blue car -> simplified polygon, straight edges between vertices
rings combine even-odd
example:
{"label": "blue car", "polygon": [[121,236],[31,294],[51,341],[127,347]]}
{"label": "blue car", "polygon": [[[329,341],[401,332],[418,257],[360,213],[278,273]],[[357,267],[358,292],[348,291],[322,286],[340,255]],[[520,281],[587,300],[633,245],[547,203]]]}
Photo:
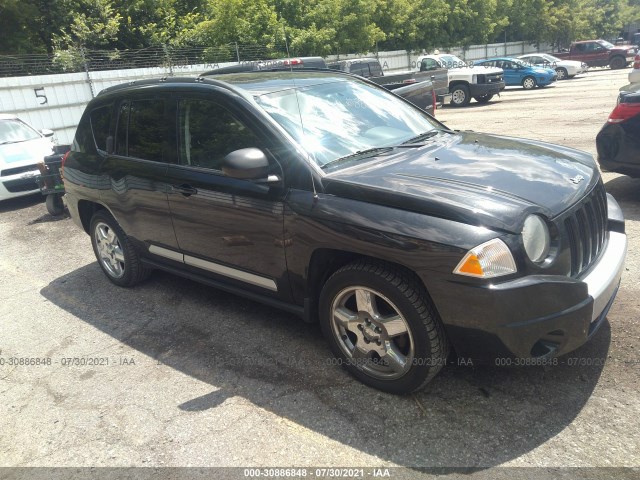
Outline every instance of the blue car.
{"label": "blue car", "polygon": [[532,89],[536,87],[544,87],[556,81],[558,76],[554,69],[541,67],[532,65],[515,58],[504,57],[502,58],[495,58],[474,62],[475,65],[496,67],[504,69],[504,79],[506,86],[521,86],[525,89]]}

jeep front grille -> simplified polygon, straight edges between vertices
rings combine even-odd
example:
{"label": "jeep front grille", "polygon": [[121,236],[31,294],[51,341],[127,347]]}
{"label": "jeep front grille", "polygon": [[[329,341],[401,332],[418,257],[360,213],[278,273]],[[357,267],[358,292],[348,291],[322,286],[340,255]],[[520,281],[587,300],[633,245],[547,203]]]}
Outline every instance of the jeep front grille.
{"label": "jeep front grille", "polygon": [[568,240],[571,257],[571,267],[570,276],[575,277],[587,269],[597,259],[603,248],[606,240],[607,222],[607,200],[603,183],[599,183],[578,206],[564,221],[565,226],[568,236]]}

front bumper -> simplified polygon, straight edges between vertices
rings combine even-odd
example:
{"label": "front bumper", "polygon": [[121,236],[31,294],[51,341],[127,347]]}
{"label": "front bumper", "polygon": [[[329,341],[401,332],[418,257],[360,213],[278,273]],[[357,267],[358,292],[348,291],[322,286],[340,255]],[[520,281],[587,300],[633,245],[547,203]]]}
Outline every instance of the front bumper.
{"label": "front bumper", "polygon": [[[605,319],[616,295],[624,266],[627,244],[621,211],[614,199],[609,196],[609,222],[617,227],[608,231],[608,241],[605,249],[583,277],[575,278],[553,275],[532,275],[501,283],[478,286],[465,283],[449,283],[439,292],[435,290],[433,297],[453,346],[459,356],[479,361],[494,361],[499,358],[544,359],[561,355],[576,349],[588,341]],[[450,297],[443,303],[440,294]]]}
{"label": "front bumper", "polygon": [[469,87],[471,97],[500,94],[500,92],[505,86],[504,82],[494,82],[496,83],[476,84],[470,84]]}
{"label": "front bumper", "polygon": [[[0,172],[0,200],[28,195],[40,192],[36,179],[40,172],[37,165],[27,165],[20,168],[6,169]],[[12,169],[20,173],[12,173]]]}

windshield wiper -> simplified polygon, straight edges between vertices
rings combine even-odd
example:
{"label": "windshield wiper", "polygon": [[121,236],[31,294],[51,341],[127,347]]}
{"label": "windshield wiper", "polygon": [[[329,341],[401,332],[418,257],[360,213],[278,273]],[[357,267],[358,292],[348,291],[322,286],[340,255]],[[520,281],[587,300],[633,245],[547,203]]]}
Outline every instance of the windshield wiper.
{"label": "windshield wiper", "polygon": [[389,151],[394,149],[395,147],[389,146],[385,147],[376,147],[358,151],[336,159],[322,165],[322,169],[330,165],[341,162],[347,160],[357,158],[365,158],[373,156],[378,153]]}
{"label": "windshield wiper", "polygon": [[418,142],[428,139],[438,134],[440,130],[430,130],[432,131],[425,132],[414,137],[413,137],[399,145],[399,147],[404,146],[420,146]]}

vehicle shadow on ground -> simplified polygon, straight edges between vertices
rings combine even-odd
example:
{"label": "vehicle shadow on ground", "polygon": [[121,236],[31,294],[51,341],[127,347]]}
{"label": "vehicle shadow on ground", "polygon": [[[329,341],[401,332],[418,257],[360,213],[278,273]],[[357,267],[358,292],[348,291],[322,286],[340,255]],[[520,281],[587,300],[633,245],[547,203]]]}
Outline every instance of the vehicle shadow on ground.
{"label": "vehicle shadow on ground", "polygon": [[625,220],[640,220],[640,178],[633,178],[622,175],[605,182],[605,187],[608,193],[612,194],[622,208]]}
{"label": "vehicle shadow on ground", "polygon": [[40,291],[44,297],[83,321],[147,356],[212,386],[212,393],[176,403],[176,409],[194,412],[215,408],[230,397],[241,396],[261,408],[365,453],[409,468],[469,467],[481,469],[512,460],[553,438],[574,420],[590,397],[599,379],[610,346],[611,332],[607,321],[590,342],[552,367],[501,368],[493,366],[447,366],[425,390],[413,395],[399,397],[364,387],[337,366],[316,325],[305,324],[296,317],[245,299],[162,272],[155,272],[149,281],[133,289],[124,289],[111,285],[95,262],[56,279]]}
{"label": "vehicle shadow on ground", "polygon": [[45,203],[45,198],[41,193],[36,193],[31,195],[4,200],[0,202],[0,213],[18,210],[30,207],[40,203]]}

